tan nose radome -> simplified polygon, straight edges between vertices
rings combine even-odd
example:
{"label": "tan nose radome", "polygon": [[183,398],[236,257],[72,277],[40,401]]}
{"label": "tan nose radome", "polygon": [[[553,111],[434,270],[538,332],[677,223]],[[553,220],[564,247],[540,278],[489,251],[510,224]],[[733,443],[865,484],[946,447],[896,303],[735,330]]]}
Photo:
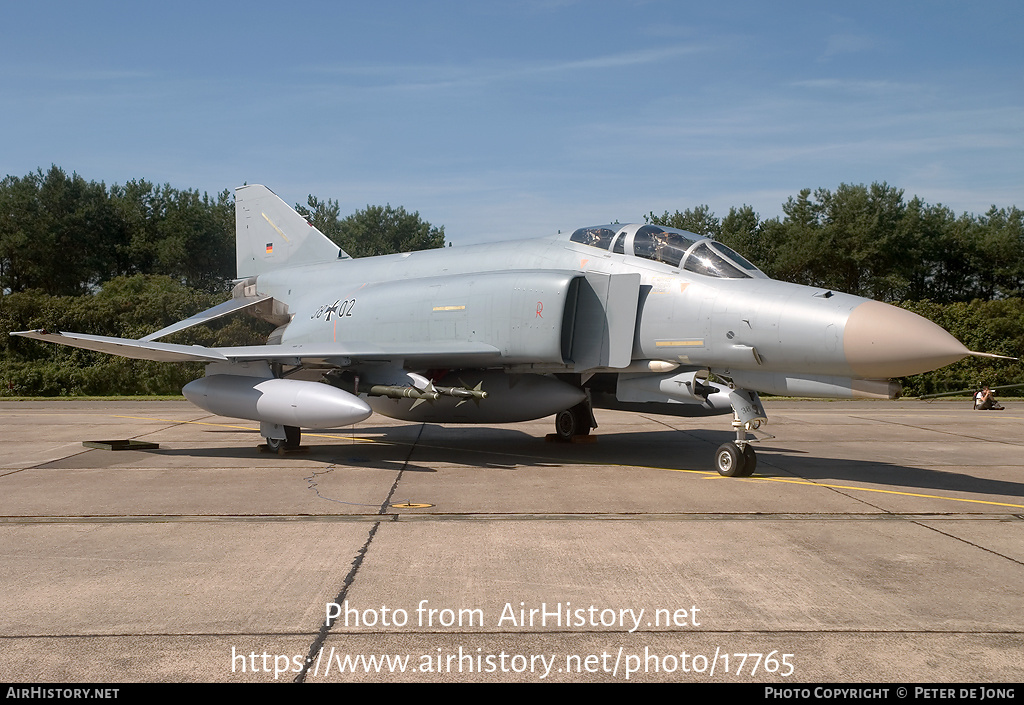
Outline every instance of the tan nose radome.
{"label": "tan nose radome", "polygon": [[865,378],[888,378],[923,373],[957,361],[971,354],[967,348],[941,327],[918,315],[891,305],[869,300],[855,308],[846,323],[843,335],[845,357],[854,373]]}

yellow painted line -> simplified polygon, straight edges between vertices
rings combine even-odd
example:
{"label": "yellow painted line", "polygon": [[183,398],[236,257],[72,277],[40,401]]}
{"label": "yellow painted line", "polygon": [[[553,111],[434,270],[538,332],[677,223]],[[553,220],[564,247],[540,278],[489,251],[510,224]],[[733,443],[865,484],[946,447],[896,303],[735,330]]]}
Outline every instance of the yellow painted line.
{"label": "yellow painted line", "polygon": [[675,347],[698,346],[704,346],[704,339],[693,339],[695,340],[671,341],[656,341],[656,347]]}
{"label": "yellow painted line", "polygon": [[[1024,505],[1000,502],[915,493],[873,488],[839,485],[787,478],[756,475],[752,477],[739,479],[757,480],[835,489],[870,492],[893,495],[971,503],[1024,509]],[[675,472],[703,474],[708,475],[708,479],[734,480],[739,478],[726,478],[712,471],[699,471],[668,468],[660,468],[649,466],[619,466],[623,467],[644,467]]]}
{"label": "yellow painted line", "polygon": [[[921,410],[909,409],[878,412],[871,410],[841,410],[824,408],[812,411],[797,411],[779,408],[774,411],[775,415],[783,414],[790,416],[812,417],[825,414],[853,416],[859,419],[867,420],[895,418],[904,420],[909,418],[918,421],[924,421],[943,418],[962,418],[966,412],[972,414],[979,413],[969,409],[963,409],[961,413],[924,413],[927,409]],[[994,415],[987,417],[986,422],[1002,419],[1010,419],[1019,420],[1023,418],[1000,414],[999,416]],[[871,416],[865,416],[866,411],[870,411]],[[823,405],[832,403],[824,400]],[[870,400],[851,400],[855,401],[872,401]],[[885,403],[884,399],[878,403]]]}
{"label": "yellow painted line", "polygon": [[389,445],[401,445],[392,441],[353,436],[343,436],[328,434],[320,434],[303,432],[303,437],[329,438],[330,439],[356,442],[363,443]]}
{"label": "yellow painted line", "polygon": [[178,424],[191,424],[227,428],[231,428],[245,430],[259,430],[249,427],[233,425],[175,419],[169,419],[149,417],[145,417],[122,415],[113,415],[114,418],[123,418],[127,419],[155,421]]}
{"label": "yellow painted line", "polygon": [[894,495],[943,500],[958,502],[1017,508],[1024,509],[1024,505],[1008,503],[934,495],[871,488],[836,485],[784,478],[775,478],[767,477],[761,479],[778,482],[807,485],[846,490],[870,492]]}
{"label": "yellow painted line", "polygon": [[281,229],[277,227],[266,214],[261,212],[262,217],[264,218],[285,241],[290,243],[290,241]]}
{"label": "yellow painted line", "polygon": [[464,305],[454,305],[450,306],[437,306],[433,307],[432,311],[446,311],[465,310],[466,306]]}

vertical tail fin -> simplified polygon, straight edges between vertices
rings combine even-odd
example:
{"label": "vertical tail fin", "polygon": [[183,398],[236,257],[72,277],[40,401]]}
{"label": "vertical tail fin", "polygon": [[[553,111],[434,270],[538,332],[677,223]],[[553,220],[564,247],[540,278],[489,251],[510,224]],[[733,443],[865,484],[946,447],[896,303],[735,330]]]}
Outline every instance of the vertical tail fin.
{"label": "vertical tail fin", "polygon": [[349,257],[346,253],[269,189],[261,185],[249,185],[236,188],[236,261],[238,278],[253,276],[278,268],[326,262]]}

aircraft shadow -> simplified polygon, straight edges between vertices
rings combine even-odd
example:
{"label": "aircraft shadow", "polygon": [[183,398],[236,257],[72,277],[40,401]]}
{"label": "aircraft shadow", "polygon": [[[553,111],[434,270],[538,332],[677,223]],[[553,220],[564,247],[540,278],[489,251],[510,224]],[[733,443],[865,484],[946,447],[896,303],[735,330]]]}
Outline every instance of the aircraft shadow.
{"label": "aircraft shadow", "polygon": [[[448,426],[411,424],[403,426],[363,426],[353,432],[335,429],[303,431],[303,452],[281,456],[258,452],[255,432],[253,446],[206,446],[133,452],[212,459],[271,458],[292,458],[332,465],[391,471],[436,473],[438,464],[467,466],[482,469],[580,464],[611,466],[615,465],[714,472],[713,453],[718,446],[735,438],[731,432],[701,429],[685,430],[668,429],[599,433],[593,443],[558,443],[511,428],[498,426]],[[1024,482],[982,478],[952,467],[934,470],[872,460],[824,458],[807,451],[786,449],[777,440],[774,445],[757,445],[759,476],[790,477],[822,482],[860,482],[908,490],[943,491],[1024,499]],[[324,440],[321,435],[337,436],[337,441]],[[211,429],[203,433],[227,432]]]}
{"label": "aircraft shadow", "polygon": [[164,448],[153,450],[129,451],[133,453],[150,454],[167,457],[189,457],[213,460],[220,459],[236,461],[242,459],[254,459],[279,460],[285,464],[291,459],[321,463],[325,466],[349,466],[370,469],[378,469],[390,472],[400,471],[434,473],[436,468],[402,460],[378,451],[364,452],[365,448],[360,446],[349,449],[351,453],[339,452],[339,446],[321,446],[304,444],[300,451],[280,454],[260,450],[255,443],[253,446],[226,446],[170,449]]}
{"label": "aircraft shadow", "polygon": [[[935,469],[922,468],[875,460],[841,459],[816,456],[812,452],[793,450],[775,446],[758,445],[754,446],[758,454],[758,468],[756,475],[766,476],[795,477],[812,481],[831,482],[847,481],[882,485],[908,490],[935,490],[983,495],[996,495],[1011,498],[1024,498],[1024,482],[1020,482],[979,477],[952,466]],[[698,431],[694,432],[706,436],[709,446],[717,446],[732,439],[734,435],[728,432]]]}

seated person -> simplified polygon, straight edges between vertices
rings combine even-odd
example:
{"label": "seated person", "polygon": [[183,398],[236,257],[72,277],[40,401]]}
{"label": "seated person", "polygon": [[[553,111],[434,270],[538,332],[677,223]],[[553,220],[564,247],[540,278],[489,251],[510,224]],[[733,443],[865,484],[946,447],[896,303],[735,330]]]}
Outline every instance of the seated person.
{"label": "seated person", "polygon": [[997,401],[988,386],[984,386],[982,390],[976,393],[975,397],[974,406],[975,410],[1003,410],[1004,408]]}

